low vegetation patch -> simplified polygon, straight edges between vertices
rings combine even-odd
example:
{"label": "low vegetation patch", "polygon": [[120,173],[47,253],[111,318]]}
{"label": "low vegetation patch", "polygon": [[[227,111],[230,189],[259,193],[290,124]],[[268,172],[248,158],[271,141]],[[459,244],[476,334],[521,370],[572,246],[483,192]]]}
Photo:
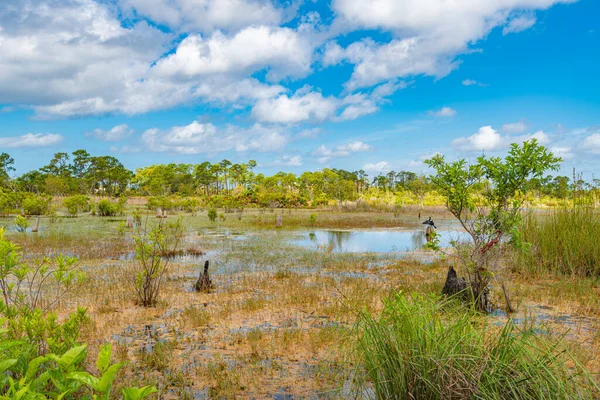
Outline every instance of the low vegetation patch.
{"label": "low vegetation patch", "polygon": [[383,399],[396,398],[402,393],[403,398],[426,399],[590,399],[597,397],[599,388],[578,360],[557,340],[535,335],[528,331],[519,331],[510,319],[500,330],[491,329],[480,317],[474,316],[470,311],[448,303],[440,303],[436,297],[408,296],[398,293],[385,301],[385,307],[380,317],[365,312],[358,320],[355,332],[358,338],[358,353],[367,378],[372,384],[377,398]]}

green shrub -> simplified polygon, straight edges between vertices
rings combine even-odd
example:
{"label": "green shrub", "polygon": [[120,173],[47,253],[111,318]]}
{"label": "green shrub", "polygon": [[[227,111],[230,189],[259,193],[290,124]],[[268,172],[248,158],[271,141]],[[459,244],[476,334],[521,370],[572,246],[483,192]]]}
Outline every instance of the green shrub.
{"label": "green shrub", "polygon": [[22,206],[25,214],[30,215],[43,215],[47,212],[51,202],[51,198],[32,195],[27,197],[23,201]]}
{"label": "green shrub", "polygon": [[64,206],[66,207],[68,212],[71,217],[76,217],[79,212],[89,212],[91,208],[90,204],[90,200],[88,196],[82,195],[73,196],[66,198],[63,202]]}
{"label": "green shrub", "polygon": [[208,217],[211,222],[215,222],[218,216],[217,210],[213,207],[211,207],[208,212]]}
{"label": "green shrub", "polygon": [[311,227],[315,225],[317,220],[317,214],[313,213],[311,213],[309,217],[309,224]]}
{"label": "green shrub", "polygon": [[26,218],[20,215],[19,215],[15,217],[13,221],[18,232],[24,232],[28,229],[30,225],[30,221]]}
{"label": "green shrub", "polygon": [[569,353],[567,348],[549,336],[534,337],[533,330],[519,331],[510,319],[499,332],[476,318],[470,311],[449,303],[441,304],[438,299],[419,296],[406,297],[400,293],[386,300],[382,316],[375,317],[367,313],[361,315],[355,331],[358,339],[358,353],[365,372],[372,384],[378,399],[400,398],[433,399],[592,399],[600,388],[591,376],[576,358]]}
{"label": "green shrub", "polygon": [[21,207],[23,200],[25,196],[22,192],[2,192],[0,189],[0,214],[7,214],[12,211],[17,210]]}
{"label": "green shrub", "polygon": [[[19,247],[4,238],[4,230],[0,228],[0,399],[90,398],[111,399],[111,385],[123,364],[110,364],[111,349],[109,344],[102,347],[96,362],[100,376],[91,375],[85,368],[86,345],[77,343],[81,329],[89,320],[85,309],[79,309],[59,321],[55,313],[50,312],[50,307],[66,296],[69,291],[82,282],[84,275],[76,268],[76,259],[60,255],[52,259],[45,258],[31,265],[21,258]],[[131,400],[140,399],[156,390],[154,388],[124,388],[123,397]]]}
{"label": "green shrub", "polygon": [[600,214],[597,210],[583,206],[576,206],[572,208],[563,208],[557,209],[547,214],[535,214],[527,216],[524,223],[520,229],[520,235],[524,241],[531,245],[519,252],[515,260],[514,269],[523,269],[535,273],[545,273],[564,274],[578,276],[600,276]]}
{"label": "green shrub", "polygon": [[106,199],[103,199],[98,202],[97,207],[99,217],[100,216],[114,216],[122,214],[124,210],[124,206],[121,202],[117,203],[113,203]]}

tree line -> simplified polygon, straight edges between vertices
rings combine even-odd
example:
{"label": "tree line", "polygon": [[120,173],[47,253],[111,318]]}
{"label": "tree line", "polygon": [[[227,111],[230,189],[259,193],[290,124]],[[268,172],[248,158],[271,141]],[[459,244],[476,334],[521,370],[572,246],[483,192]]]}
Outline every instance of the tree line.
{"label": "tree line", "polygon": [[[94,195],[116,197],[133,195],[162,197],[175,195],[212,197],[227,196],[243,197],[245,203],[261,203],[277,202],[286,206],[324,204],[331,200],[342,202],[359,198],[364,192],[373,189],[392,192],[409,191],[418,199],[435,189],[429,178],[409,171],[381,173],[371,178],[364,170],[353,171],[331,168],[297,174],[279,171],[271,176],[255,172],[257,163],[254,159],[244,163],[233,163],[226,159],[216,163],[206,161],[198,164],[153,164],[130,172],[117,158],[110,156],[92,156],[85,150],[81,149],[70,153],[62,152],[56,153],[46,166],[15,177],[14,159],[7,153],[0,153],[0,193],[29,193],[42,196]],[[549,176],[529,180],[525,184],[524,190],[532,192],[539,196],[548,196],[564,200],[575,192],[583,192],[599,188],[600,181],[596,179],[591,182],[586,182],[574,173],[572,179],[565,176]]]}

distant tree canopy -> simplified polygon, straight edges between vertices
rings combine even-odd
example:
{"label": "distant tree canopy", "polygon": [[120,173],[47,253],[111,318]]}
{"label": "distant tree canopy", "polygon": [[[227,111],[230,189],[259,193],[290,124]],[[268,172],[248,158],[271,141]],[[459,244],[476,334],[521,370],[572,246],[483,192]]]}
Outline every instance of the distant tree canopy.
{"label": "distant tree canopy", "polygon": [[[300,174],[281,172],[268,176],[254,171],[257,165],[255,159],[242,163],[234,163],[226,159],[214,163],[207,161],[196,164],[155,164],[140,168],[133,172],[127,169],[117,158],[110,156],[92,156],[85,150],[78,150],[71,153],[61,152],[55,154],[46,166],[15,177],[15,160],[7,153],[0,153],[0,193],[16,193],[5,200],[6,204],[21,204],[16,200],[29,193],[41,196],[58,196],[89,195],[112,196],[133,195],[158,197],[181,196],[199,196],[209,198],[216,204],[222,204],[224,197],[235,200],[239,204],[257,204],[263,206],[289,206],[309,204],[318,205],[333,201],[341,203],[354,200],[372,193],[404,193],[422,203],[426,194],[436,192],[436,187],[430,178],[410,171],[391,171],[371,177],[363,170],[351,171],[333,168],[304,172]],[[543,196],[564,199],[579,191],[598,191],[600,181],[587,183],[580,179],[549,175],[535,177],[523,182],[523,189],[535,196]]]}

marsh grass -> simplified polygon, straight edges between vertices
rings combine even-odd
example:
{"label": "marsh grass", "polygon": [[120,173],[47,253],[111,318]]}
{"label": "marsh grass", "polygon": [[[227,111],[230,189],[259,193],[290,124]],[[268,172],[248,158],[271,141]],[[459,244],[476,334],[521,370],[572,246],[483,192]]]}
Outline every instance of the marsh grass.
{"label": "marsh grass", "polygon": [[520,252],[516,258],[515,269],[523,269],[529,272],[542,273],[563,274],[577,276],[600,276],[600,211],[583,205],[574,207],[556,209],[545,215],[528,215],[522,227],[522,235],[524,240],[531,244],[530,248]]}
{"label": "marsh grass", "polygon": [[599,388],[582,365],[568,350],[559,339],[531,334],[531,330],[521,331],[509,320],[499,331],[490,328],[484,321],[470,312],[450,303],[440,303],[436,298],[415,295],[407,297],[400,292],[386,300],[385,309],[379,317],[365,312],[359,318],[356,327],[358,353],[367,377],[372,384],[377,398],[476,399],[590,399],[598,395]]}

